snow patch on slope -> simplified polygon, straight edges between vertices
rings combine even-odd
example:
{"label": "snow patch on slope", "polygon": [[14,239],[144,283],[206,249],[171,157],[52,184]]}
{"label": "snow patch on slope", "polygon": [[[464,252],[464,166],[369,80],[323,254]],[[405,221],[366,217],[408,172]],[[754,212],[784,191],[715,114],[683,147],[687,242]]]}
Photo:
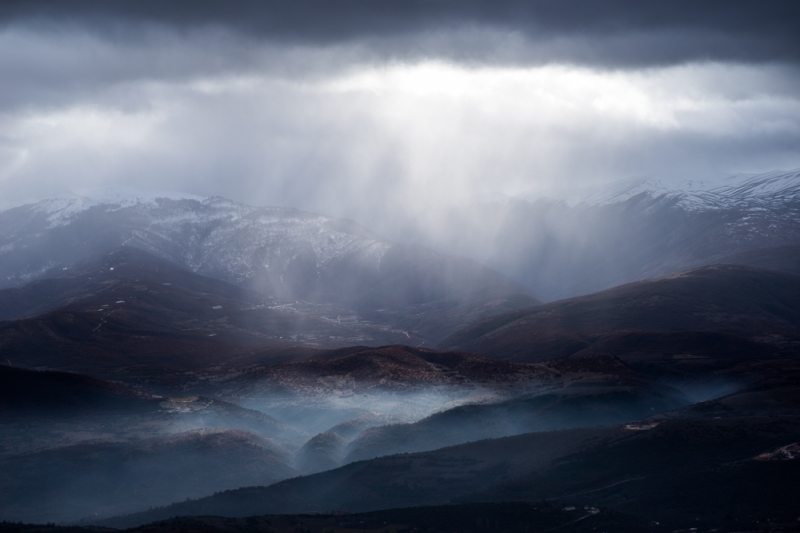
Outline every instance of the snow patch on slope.
{"label": "snow patch on slope", "polygon": [[131,187],[106,187],[108,188],[84,189],[40,201],[32,205],[33,210],[46,215],[50,228],[66,225],[72,222],[77,214],[97,206],[106,206],[108,210],[113,210],[136,206],[158,207],[158,201],[163,199],[176,200],[189,199],[203,202],[204,197],[173,191],[144,191]]}
{"label": "snow patch on slope", "polygon": [[[57,241],[75,243],[58,252],[48,248],[48,254],[61,255],[51,267],[69,266],[77,259],[70,259],[71,255],[92,254],[93,239],[98,241],[98,246],[129,245],[143,249],[169,260],[182,264],[197,272],[241,283],[258,276],[280,286],[284,284],[284,273],[300,274],[311,284],[313,276],[309,269],[316,269],[318,279],[328,267],[339,261],[358,266],[362,272],[379,272],[380,260],[391,247],[390,243],[356,224],[294,209],[274,207],[255,207],[218,197],[205,197],[170,191],[146,191],[116,187],[68,194],[4,211],[8,222],[0,231],[0,258],[24,255],[26,249],[49,245],[51,232],[58,232]],[[29,265],[22,270],[10,270],[5,276],[11,285],[42,275],[40,268]],[[97,226],[97,236],[89,240],[82,237],[85,227]]]}

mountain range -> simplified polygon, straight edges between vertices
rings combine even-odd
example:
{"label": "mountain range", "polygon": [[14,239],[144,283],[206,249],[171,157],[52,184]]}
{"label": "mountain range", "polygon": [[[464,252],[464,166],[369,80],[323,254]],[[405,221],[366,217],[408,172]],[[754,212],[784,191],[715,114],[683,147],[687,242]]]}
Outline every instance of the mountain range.
{"label": "mountain range", "polygon": [[70,195],[9,209],[0,213],[0,287],[13,287],[95,259],[124,246],[141,249],[193,272],[233,283],[273,297],[345,305],[364,312],[478,295],[495,297],[522,292],[520,287],[496,272],[470,260],[440,254],[420,247],[389,242],[356,223],[292,209],[251,207],[218,197],[207,198],[185,197],[171,193],[130,193],[134,196],[104,193],[97,198]]}
{"label": "mountain range", "polygon": [[432,213],[424,213],[420,219],[438,221],[435,233],[425,226],[405,230],[417,241],[436,249],[476,259],[511,277],[544,300],[555,300],[594,292],[629,282],[656,277],[723,261],[727,256],[763,248],[800,244],[800,170],[772,172],[758,175],[737,175],[724,180],[690,180],[680,183],[664,183],[648,179],[587,189],[531,193],[509,197],[489,199],[461,206],[439,207]]}
{"label": "mountain range", "polygon": [[521,276],[416,244],[391,242],[354,223],[290,209],[249,207],[219,198],[131,191],[65,196],[0,212],[0,491],[2,520],[149,530],[272,531],[349,529],[382,532],[464,525],[461,529],[526,531],[532,523],[568,531],[754,530],[788,527],[796,518],[793,488],[800,448],[800,245],[796,241],[796,172],[738,178],[721,189],[694,185],[679,193],[644,185],[576,199],[515,199],[497,208],[588,227],[583,242],[564,234],[569,251],[520,217],[514,240],[493,240],[521,258],[540,237],[551,244],[537,252],[579,293],[604,282],[615,286],[544,303],[529,281],[558,283],[536,268]]}

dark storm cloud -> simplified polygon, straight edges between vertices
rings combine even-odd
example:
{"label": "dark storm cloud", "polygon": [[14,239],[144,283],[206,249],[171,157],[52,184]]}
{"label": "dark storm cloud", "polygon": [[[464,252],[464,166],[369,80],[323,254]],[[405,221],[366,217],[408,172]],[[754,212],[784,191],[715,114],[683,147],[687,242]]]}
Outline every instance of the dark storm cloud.
{"label": "dark storm cloud", "polygon": [[[482,61],[532,62],[555,61],[611,66],[663,65],[695,61],[780,62],[800,62],[800,1],[708,1],[688,0],[653,2],[634,0],[531,1],[521,0],[466,1],[438,0],[373,1],[369,0],[243,1],[175,0],[168,2],[153,0],[122,1],[88,0],[66,2],[55,0],[10,0],[0,4],[0,19],[6,24],[75,24],[122,39],[134,37],[139,29],[153,25],[189,31],[213,27],[279,43],[317,46],[371,40],[374,54],[404,57],[434,55],[451,59]],[[458,31],[490,30],[494,34],[512,33],[522,38],[526,46],[509,46],[501,40],[458,39]],[[424,34],[445,32],[449,38],[424,38]]]}

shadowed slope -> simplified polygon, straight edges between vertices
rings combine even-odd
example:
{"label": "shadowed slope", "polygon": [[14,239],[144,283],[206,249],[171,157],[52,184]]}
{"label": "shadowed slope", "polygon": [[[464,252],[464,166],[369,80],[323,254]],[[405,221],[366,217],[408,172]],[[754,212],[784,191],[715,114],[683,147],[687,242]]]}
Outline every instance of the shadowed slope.
{"label": "shadowed slope", "polygon": [[630,332],[645,332],[668,333],[689,331],[712,332],[741,336],[753,340],[768,340],[769,335],[793,338],[800,338],[800,276],[731,265],[715,265],[647,281],[637,282],[594,294],[560,301],[487,319],[463,330],[442,341],[441,348],[464,350],[510,360],[529,361],[567,356],[579,353],[611,335]]}
{"label": "shadowed slope", "polygon": [[250,485],[266,485],[296,474],[285,451],[269,440],[251,433],[234,430],[201,430],[144,441],[135,446],[125,442],[85,443],[19,455],[0,460],[3,476],[0,482],[4,496],[0,511],[5,520],[44,521],[75,520],[95,514],[105,516],[144,509],[163,502],[203,496],[221,490]]}
{"label": "shadowed slope", "polygon": [[[223,363],[242,357],[252,360],[289,360],[315,353],[314,342],[299,343],[291,338],[301,333],[308,339],[334,339],[333,346],[352,340],[370,340],[348,326],[308,313],[299,313],[292,309],[285,310],[277,303],[259,294],[228,283],[189,272],[144,252],[130,248],[123,248],[75,271],[68,271],[56,278],[38,281],[22,288],[0,291],[0,306],[8,318],[46,311],[43,315],[17,320],[0,326],[0,349],[7,360],[15,365],[72,370],[104,376],[148,372],[148,368],[161,375]],[[409,338],[402,332],[375,328],[374,332],[382,342]]]}
{"label": "shadowed slope", "polygon": [[81,413],[123,412],[146,409],[156,397],[118,385],[77,374],[58,372],[39,372],[4,366],[0,366],[0,419],[25,418],[46,412],[48,416],[62,416]]}
{"label": "shadowed slope", "polygon": [[783,272],[791,274],[800,275],[800,245],[787,245],[785,246],[761,248],[738,253],[724,257],[716,262],[720,264],[730,264],[747,266]]}
{"label": "shadowed slope", "polygon": [[[456,310],[439,318],[437,305],[428,310],[412,307],[390,310],[378,322],[365,320],[350,310],[305,302],[277,300],[220,280],[198,275],[140,250],[124,247],[82,267],[59,272],[58,276],[21,287],[0,291],[0,317],[17,320],[0,324],[0,348],[8,364],[84,372],[116,379],[135,379],[133,375],[146,376],[164,386],[177,386],[172,382],[188,379],[180,374],[213,365],[240,366],[257,361],[273,363],[306,358],[322,349],[361,344],[382,345],[402,342],[418,345],[425,339],[402,327],[416,328],[425,334],[442,335],[469,321],[506,309],[507,299],[491,292],[455,306]],[[513,308],[536,301],[518,294]],[[438,296],[448,297],[451,287]],[[408,325],[404,317],[415,317]],[[438,278],[434,271],[432,287]]]}
{"label": "shadowed slope", "polygon": [[202,428],[215,429],[235,429],[252,432],[288,446],[299,445],[309,436],[265,414],[230,403],[200,396],[182,396],[164,397],[148,394],[111,383],[72,373],[35,371],[0,366],[0,455],[28,452],[41,448],[51,448],[94,440],[135,442],[145,438],[184,432]]}
{"label": "shadowed slope", "polygon": [[196,396],[158,397],[81,375],[0,367],[0,491],[4,496],[0,505],[0,514],[4,519],[34,521],[74,520],[96,513],[104,516],[145,509],[149,506],[188,497],[199,497],[220,490],[255,484],[268,484],[294,475],[292,451],[309,436],[262,413],[217,400]]}

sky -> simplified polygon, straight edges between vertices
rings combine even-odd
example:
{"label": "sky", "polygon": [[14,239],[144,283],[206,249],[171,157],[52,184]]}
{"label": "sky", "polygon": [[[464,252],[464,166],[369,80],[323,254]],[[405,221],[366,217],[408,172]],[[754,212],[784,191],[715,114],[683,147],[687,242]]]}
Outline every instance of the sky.
{"label": "sky", "polygon": [[641,178],[677,181],[800,167],[800,8],[797,1],[538,1],[350,0],[213,2],[206,0],[3,1],[0,12],[0,207],[81,189],[122,185],[227,197],[253,205],[287,206],[353,219],[383,231],[435,206],[463,205],[496,195],[519,195]]}

